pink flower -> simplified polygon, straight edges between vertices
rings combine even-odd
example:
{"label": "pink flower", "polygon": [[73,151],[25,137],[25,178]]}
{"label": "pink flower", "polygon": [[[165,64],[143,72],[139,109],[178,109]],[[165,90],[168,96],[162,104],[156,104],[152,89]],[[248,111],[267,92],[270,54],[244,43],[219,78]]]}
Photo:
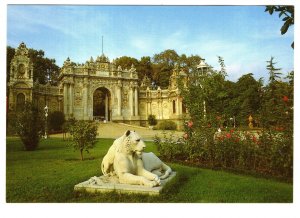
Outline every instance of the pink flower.
{"label": "pink flower", "polygon": [[188,123],[188,127],[191,128],[193,125],[193,121],[189,121]]}

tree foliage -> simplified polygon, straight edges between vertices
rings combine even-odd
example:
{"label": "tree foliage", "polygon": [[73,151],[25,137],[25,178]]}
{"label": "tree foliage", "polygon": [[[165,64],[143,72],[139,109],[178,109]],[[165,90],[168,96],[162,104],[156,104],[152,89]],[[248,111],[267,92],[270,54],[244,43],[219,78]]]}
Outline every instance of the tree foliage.
{"label": "tree foliage", "polygon": [[64,123],[65,123],[65,117],[63,112],[59,111],[54,111],[49,114],[48,120],[49,126],[49,130],[57,131],[61,131]]}
{"label": "tree foliage", "polygon": [[[279,18],[281,18],[283,16],[282,20],[284,23],[281,28],[280,30],[282,35],[283,35],[287,32],[290,27],[294,25],[294,6],[266,6],[265,12],[269,12],[269,13],[271,16],[274,12],[278,12],[279,14]],[[292,48],[294,48],[294,41],[291,45]]]}
{"label": "tree foliage", "polygon": [[39,113],[38,109],[32,104],[28,102],[26,102],[22,111],[18,112],[16,116],[16,120],[12,120],[11,122],[14,122],[15,128],[16,131],[24,145],[25,150],[30,151],[35,150],[38,146],[40,138],[44,130],[44,122],[43,115]]}
{"label": "tree foliage", "polygon": [[84,160],[83,156],[83,152],[84,150],[88,152],[90,148],[93,148],[95,143],[96,143],[97,130],[97,126],[95,123],[86,121],[75,121],[69,128],[70,134],[72,137],[72,144],[74,149],[80,151],[81,160]]}

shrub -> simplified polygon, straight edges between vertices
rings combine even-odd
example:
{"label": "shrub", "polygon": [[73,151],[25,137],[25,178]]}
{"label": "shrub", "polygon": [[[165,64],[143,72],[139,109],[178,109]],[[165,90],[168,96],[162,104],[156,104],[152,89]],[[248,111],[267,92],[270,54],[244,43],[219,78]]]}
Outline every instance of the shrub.
{"label": "shrub", "polygon": [[155,135],[154,142],[156,145],[159,153],[162,158],[167,161],[181,160],[185,160],[186,158],[184,151],[183,152],[184,147],[184,143],[182,139],[183,138],[176,138],[173,133],[169,133],[168,136],[164,131],[162,139]]}
{"label": "shrub", "polygon": [[213,128],[194,128],[190,121],[186,126],[185,132],[182,138],[176,139],[173,134],[168,135],[164,134],[162,138],[156,137],[155,142],[161,156],[168,161],[188,161],[193,164],[212,168],[218,167],[218,168],[258,173],[264,175],[282,178],[292,178],[293,174],[293,144],[292,137],[285,132],[278,132],[274,131],[270,132],[262,131],[242,131],[230,130],[215,133],[211,135]]}
{"label": "shrub", "polygon": [[25,150],[30,151],[34,150],[37,148],[41,136],[44,131],[44,122],[42,114],[39,113],[37,108],[32,104],[27,102],[26,104],[25,102],[24,110],[20,112],[18,112],[16,116],[15,129],[17,133],[21,139],[22,143],[24,144]]}
{"label": "shrub", "polygon": [[154,126],[158,123],[157,122],[155,115],[149,115],[148,118],[148,123],[150,126]]}
{"label": "shrub", "polygon": [[49,130],[57,131],[61,131],[62,129],[62,127],[65,121],[65,117],[63,112],[57,111],[53,111],[55,112],[50,113],[48,119],[49,126]]}
{"label": "shrub", "polygon": [[74,149],[80,151],[81,160],[83,160],[83,150],[85,150],[88,152],[89,149],[94,147],[94,145],[96,142],[97,129],[97,125],[95,123],[87,121],[77,121],[70,125],[69,130],[72,137],[72,144]]}
{"label": "shrub", "polygon": [[175,122],[167,120],[163,121],[158,124],[158,129],[163,130],[176,130],[177,128],[177,126]]}

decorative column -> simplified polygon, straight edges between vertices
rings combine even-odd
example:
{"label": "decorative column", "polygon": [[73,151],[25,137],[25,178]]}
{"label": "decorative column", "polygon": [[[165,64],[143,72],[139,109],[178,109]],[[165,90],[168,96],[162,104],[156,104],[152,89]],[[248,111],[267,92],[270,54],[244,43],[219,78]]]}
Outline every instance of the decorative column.
{"label": "decorative column", "polygon": [[105,120],[108,121],[108,97],[106,93],[105,98]]}
{"label": "decorative column", "polygon": [[134,113],[133,108],[133,92],[132,88],[133,90],[132,86],[130,86],[129,95],[129,102],[130,112],[131,117],[132,116],[134,115],[133,111]]}
{"label": "decorative column", "polygon": [[176,115],[179,115],[179,97],[177,97],[176,104]]}
{"label": "decorative column", "polygon": [[138,116],[139,115],[138,106],[138,91],[136,86],[135,89],[135,116]]}
{"label": "decorative column", "polygon": [[83,119],[86,120],[88,116],[87,111],[88,113],[87,109],[88,99],[88,90],[87,92],[88,86],[87,88],[88,84],[85,82],[83,85]]}
{"label": "decorative column", "polygon": [[179,114],[182,115],[182,99],[179,99]]}
{"label": "decorative column", "polygon": [[69,91],[69,114],[74,116],[73,111],[73,88],[74,84],[70,84]]}
{"label": "decorative column", "polygon": [[68,85],[69,84],[65,83],[63,85],[63,99],[64,109],[64,113],[68,118]]}
{"label": "decorative column", "polygon": [[121,97],[122,99],[121,94],[121,89],[122,85],[121,82],[118,82],[117,91],[117,96],[118,108],[117,112],[118,116],[119,116],[123,115],[121,113],[121,103],[122,101]]}

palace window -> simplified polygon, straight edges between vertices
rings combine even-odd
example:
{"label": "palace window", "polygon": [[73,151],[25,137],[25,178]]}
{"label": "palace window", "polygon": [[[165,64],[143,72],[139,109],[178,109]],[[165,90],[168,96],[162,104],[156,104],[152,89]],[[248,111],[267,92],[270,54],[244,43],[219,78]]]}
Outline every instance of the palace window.
{"label": "palace window", "polygon": [[173,102],[173,112],[175,115],[176,111],[176,101],[175,100],[171,101]]}
{"label": "palace window", "polygon": [[19,93],[17,96],[17,100],[16,109],[18,111],[22,111],[24,109],[25,101],[25,95],[23,93]]}

